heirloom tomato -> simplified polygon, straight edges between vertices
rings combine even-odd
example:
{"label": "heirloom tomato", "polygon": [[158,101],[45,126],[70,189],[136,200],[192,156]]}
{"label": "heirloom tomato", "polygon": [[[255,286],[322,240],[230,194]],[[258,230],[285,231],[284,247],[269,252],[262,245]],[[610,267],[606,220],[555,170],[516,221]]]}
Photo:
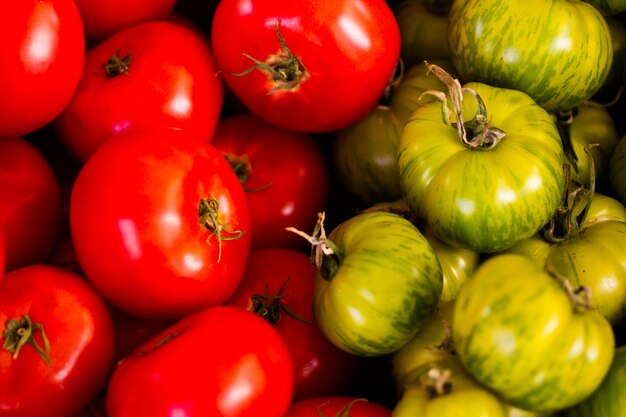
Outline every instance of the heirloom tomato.
{"label": "heirloom tomato", "polygon": [[72,97],[82,74],[85,55],[85,42],[81,18],[73,1],[61,0],[22,0],[15,2],[5,3],[0,17],[0,36],[3,40],[0,53],[0,137],[10,137],[21,136],[34,132],[51,122],[61,113]]}
{"label": "heirloom tomato", "polygon": [[77,412],[91,400],[105,384],[113,366],[114,354],[114,337],[111,319],[104,303],[98,294],[81,276],[56,266],[38,264],[16,269],[6,274],[0,288],[0,319],[2,346],[0,350],[0,417],[13,417],[68,416]]}
{"label": "heirloom tomato", "polygon": [[322,214],[310,240],[314,247],[316,271],[313,307],[316,321],[327,338],[337,346],[355,355],[367,357],[388,354],[398,350],[423,328],[430,314],[436,309],[442,290],[442,270],[436,255],[427,240],[411,222],[397,214],[381,211],[373,211],[358,214],[346,220],[333,229],[329,236],[325,236]]}
{"label": "heirloom tomato", "polygon": [[626,416],[626,346],[621,346],[616,349],[612,364],[610,369],[599,388],[590,396],[575,406],[564,413],[564,417],[622,417]]}
{"label": "heirloom tomato", "polygon": [[621,13],[626,11],[626,2],[623,0],[583,0],[588,3],[589,3],[599,10],[603,15],[608,16],[613,16]]}
{"label": "heirloom tomato", "polygon": [[541,233],[524,240],[507,251],[528,256],[536,261],[538,265],[553,269],[556,273],[569,279],[574,287],[584,286],[590,290],[591,304],[615,326],[626,318],[626,208],[615,199],[598,193],[591,194],[587,189],[579,188],[570,194]]}
{"label": "heirloom tomato", "polygon": [[[626,28],[623,21],[615,17],[607,17],[606,19],[611,35],[611,39],[613,47],[613,61],[608,75],[601,88],[591,99],[594,101],[607,104],[611,109],[614,101],[619,99],[624,80],[624,76],[626,53]],[[623,3],[626,7],[626,2]]]}
{"label": "heirloom tomato", "polygon": [[252,251],[248,259],[246,271],[238,288],[225,304],[241,307],[265,319],[278,331],[285,342],[291,356],[295,372],[294,400],[324,395],[334,395],[346,393],[362,360],[338,348],[328,341],[314,321],[312,308],[315,268],[311,265],[309,256],[297,251],[288,249],[265,249]]}
{"label": "heirloom tomato", "polygon": [[78,262],[89,280],[110,303],[129,313],[140,317],[172,320],[209,306],[223,303],[235,290],[243,274],[250,245],[250,222],[244,192],[236,176],[222,155],[212,146],[182,131],[167,130],[120,135],[108,139],[80,170],[72,192],[70,207],[70,228]]}
{"label": "heirloom tomato", "polygon": [[379,403],[370,401],[365,398],[360,398],[348,396],[322,396],[306,399],[294,402],[287,413],[284,417],[391,417],[391,410]]}
{"label": "heirloom tomato", "polygon": [[392,11],[384,0],[319,0],[309,1],[221,0],[213,17],[211,32],[213,50],[224,80],[237,97],[256,115],[275,125],[292,130],[312,132],[326,132],[342,129],[359,120],[375,107],[393,72],[399,57],[400,33]]}
{"label": "heirloom tomato", "polygon": [[[451,83],[450,96],[454,107],[452,113],[447,105],[449,99],[441,93],[444,103],[432,102],[417,109],[409,119],[402,133],[398,156],[398,163],[404,198],[411,209],[430,226],[438,237],[448,244],[479,252],[493,252],[505,249],[534,234],[549,220],[559,204],[564,182],[563,164],[565,158],[558,130],[551,116],[527,95],[518,91],[493,87],[479,83],[468,83],[462,89],[459,82],[448,77],[446,83]],[[439,69],[429,66],[437,74]]]}
{"label": "heirloom tomato", "polygon": [[609,165],[609,187],[612,195],[623,204],[626,205],[626,136],[622,136],[617,143],[610,158]]}
{"label": "heirloom tomato", "polygon": [[285,227],[308,228],[315,222],[318,212],[326,208],[329,191],[329,175],[324,155],[314,138],[306,133],[289,131],[268,123],[249,113],[244,113],[222,118],[219,122],[211,142],[226,158],[233,168],[246,192],[246,196],[251,218],[251,226],[254,231],[251,244],[253,249],[275,248],[279,247],[297,249],[302,248],[303,240],[292,233],[286,232]]}
{"label": "heirloom tomato", "polygon": [[[352,125],[338,132],[333,139],[331,152],[334,171],[341,182],[361,203],[371,204],[399,199],[402,195],[397,164],[397,154],[402,130],[405,123],[415,109],[434,99],[429,96],[421,96],[425,91],[434,89],[445,90],[445,85],[435,78],[427,74],[423,64],[411,67],[407,72],[401,72],[396,80],[391,82],[380,103],[367,115]],[[445,70],[453,70],[450,61],[435,61]]]}
{"label": "heirloom tomato", "polygon": [[162,21],[153,21],[132,26],[117,32],[88,51],[83,76],[70,103],[53,124],[61,142],[75,157],[83,162],[108,138],[121,133],[170,128],[185,131],[206,140],[212,136],[221,111],[223,96],[223,83],[214,75],[217,71],[208,40],[195,31],[174,23]]}
{"label": "heirloom tomato", "polygon": [[276,330],[261,318],[239,308],[224,306],[215,306],[190,314],[162,331],[139,347],[129,356],[119,363],[112,375],[108,386],[106,402],[107,417],[135,417],[178,416],[195,417],[218,416],[241,417],[284,417],[292,398],[294,372],[289,353],[284,342]]}
{"label": "heirloom tomato", "polygon": [[573,406],[587,397],[599,386],[609,369],[614,354],[615,338],[609,322],[589,305],[583,294],[568,286],[565,278],[554,276],[531,259],[517,254],[501,254],[484,261],[462,288],[456,300],[453,313],[452,330],[456,353],[467,372],[480,383],[514,406],[533,411],[550,412]]}
{"label": "heirloom tomato", "polygon": [[135,0],[130,2],[122,0],[74,0],[81,16],[86,37],[92,40],[99,41],[103,40],[120,30],[145,22],[155,20],[162,20],[168,17],[176,4],[176,0]]}
{"label": "heirloom tomato", "polygon": [[592,6],[581,1],[559,0],[458,0],[453,3],[449,17],[448,33],[451,59],[463,80],[481,82],[494,86],[523,91],[549,111],[558,111],[571,109],[579,105],[597,92],[605,81],[612,64],[613,52],[610,30],[604,17]]}
{"label": "heirloom tomato", "polygon": [[10,270],[30,264],[44,262],[53,248],[59,229],[62,212],[62,200],[61,189],[55,173],[43,154],[30,142],[21,138],[5,138],[0,140],[0,212],[0,234],[4,235],[6,269]]}

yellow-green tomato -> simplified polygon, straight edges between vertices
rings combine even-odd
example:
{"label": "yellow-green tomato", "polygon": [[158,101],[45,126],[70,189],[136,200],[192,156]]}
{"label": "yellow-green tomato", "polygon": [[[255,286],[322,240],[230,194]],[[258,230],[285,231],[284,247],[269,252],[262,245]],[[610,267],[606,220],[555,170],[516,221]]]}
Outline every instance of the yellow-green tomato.
{"label": "yellow-green tomato", "polygon": [[587,306],[572,292],[568,292],[562,281],[549,274],[535,262],[523,255],[504,254],[495,256],[483,262],[463,287],[456,301],[453,313],[453,337],[457,354],[464,367],[473,378],[514,406],[533,411],[555,411],[571,407],[589,396],[600,384],[607,373],[613,358],[615,339],[610,323],[595,310]]}
{"label": "yellow-green tomato", "polygon": [[608,16],[613,16],[626,11],[626,0],[583,0],[591,4],[599,10],[603,15]]}
{"label": "yellow-green tomato", "polygon": [[[450,117],[450,123],[442,119],[442,105],[436,101],[426,104],[415,111],[403,129],[398,155],[398,165],[404,198],[411,209],[428,223],[438,237],[448,244],[481,253],[501,251],[533,235],[550,219],[560,202],[564,181],[563,164],[565,160],[561,140],[555,123],[550,114],[522,92],[494,87],[479,83],[465,84],[462,105],[463,122],[466,127],[466,141],[462,139],[457,127],[454,112]],[[480,113],[476,98],[467,89],[474,91],[482,100],[484,107]],[[480,116],[482,123],[469,124]],[[498,134],[504,134],[499,140],[492,138]]]}
{"label": "yellow-green tomato", "polygon": [[589,4],[578,0],[457,0],[453,3],[449,18],[448,33],[451,59],[463,80],[483,82],[490,85],[524,91],[548,111],[559,111],[572,109],[594,95],[604,83],[611,68],[613,53],[610,31],[606,21],[599,11]]}
{"label": "yellow-green tomato", "polygon": [[437,306],[443,286],[441,266],[432,248],[426,239],[412,223],[399,215],[381,211],[364,212],[346,220],[333,229],[327,239],[333,245],[335,254],[325,256],[323,266],[316,272],[313,306],[316,321],[322,331],[331,342],[345,351],[364,357],[388,354],[398,350],[420,331]]}

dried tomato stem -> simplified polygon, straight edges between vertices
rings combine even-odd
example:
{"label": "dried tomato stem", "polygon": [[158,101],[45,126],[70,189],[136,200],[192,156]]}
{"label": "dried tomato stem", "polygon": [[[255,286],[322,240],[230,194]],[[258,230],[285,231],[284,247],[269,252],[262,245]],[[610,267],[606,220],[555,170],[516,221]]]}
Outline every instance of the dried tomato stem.
{"label": "dried tomato stem", "polygon": [[219,218],[219,202],[214,196],[210,194],[208,199],[201,199],[198,210],[200,225],[203,228],[211,232],[211,236],[207,240],[214,236],[218,239],[218,257],[217,262],[220,263],[222,252],[222,241],[227,240],[225,241],[240,239],[244,234],[246,230],[231,230],[228,224],[224,225]]}
{"label": "dried tomato stem", "polygon": [[435,368],[431,368],[427,374],[427,388],[432,397],[444,395],[450,392],[452,386],[450,380],[451,374],[451,370],[447,369]]}

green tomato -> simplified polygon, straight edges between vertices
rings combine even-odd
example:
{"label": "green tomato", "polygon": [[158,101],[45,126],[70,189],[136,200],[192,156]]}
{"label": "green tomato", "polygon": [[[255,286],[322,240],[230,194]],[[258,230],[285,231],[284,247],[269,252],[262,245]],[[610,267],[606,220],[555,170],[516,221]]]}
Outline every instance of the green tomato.
{"label": "green tomato", "polygon": [[626,417],[626,346],[622,346],[616,349],[615,354],[610,370],[600,386],[592,395],[564,413],[564,417]]}
{"label": "green tomato", "polygon": [[[412,68],[391,85],[386,98],[389,104],[380,104],[365,117],[349,127],[338,132],[332,143],[332,163],[338,178],[351,194],[364,204],[368,205],[380,202],[396,200],[402,195],[397,164],[397,153],[402,129],[406,121],[415,109],[433,100],[432,96],[426,96],[421,100],[419,99],[425,91],[432,89],[444,90],[445,86],[435,77],[427,75],[425,66],[421,63]],[[451,69],[451,63],[444,61],[435,61],[444,68]]]}
{"label": "green tomato", "polygon": [[442,273],[440,264],[430,244],[417,228],[404,217],[384,211],[362,212],[344,221],[334,228],[328,237],[320,240],[328,243],[334,253],[321,256],[320,269],[316,272],[313,306],[316,321],[327,338],[338,347],[350,353],[363,357],[384,355],[397,351],[423,328],[428,318],[436,309],[442,290]]}
{"label": "green tomato", "polygon": [[[563,164],[565,158],[559,133],[551,116],[523,92],[493,87],[479,83],[465,84],[462,105],[463,118],[467,136],[465,140],[460,139],[459,126],[451,122],[442,121],[442,109],[439,103],[433,102],[419,108],[415,111],[403,129],[398,156],[398,164],[404,197],[412,211],[427,222],[437,236],[448,244],[481,253],[500,251],[512,246],[535,233],[549,220],[559,204],[564,182]],[[482,100],[489,113],[484,108],[479,111],[475,97],[466,90],[473,90]],[[452,97],[462,96],[458,93]]]}
{"label": "green tomato", "polygon": [[[596,102],[609,104],[619,98],[619,93],[620,89],[623,85],[624,79],[624,64],[626,57],[626,28],[621,20],[614,17],[607,17],[606,20],[610,30],[613,47],[613,61],[608,75],[600,90],[591,99]],[[625,0],[618,0],[623,1],[626,6]]]}
{"label": "green tomato", "polygon": [[501,254],[484,261],[463,287],[456,301],[453,313],[453,338],[457,354],[464,367],[472,377],[514,406],[531,411],[554,411],[571,407],[586,398],[599,386],[609,369],[614,353],[614,334],[608,321],[595,310],[582,302],[573,291],[566,291],[566,280],[561,281],[549,274],[540,266],[525,256],[514,254]]}
{"label": "green tomato", "polygon": [[613,16],[626,11],[626,0],[583,0],[588,3],[589,3],[599,10],[603,15],[608,16]]}
{"label": "green tomato", "polygon": [[435,9],[436,5],[430,5],[424,0],[405,0],[393,9],[401,35],[401,50],[400,55],[406,68],[421,64],[426,59],[432,60],[437,59],[450,59],[447,35],[448,31],[448,16],[450,4],[444,5],[443,9]]}
{"label": "green tomato", "polygon": [[626,136],[622,136],[618,142],[611,156],[609,163],[609,184],[612,195],[623,204],[626,205]]}
{"label": "green tomato", "polygon": [[450,15],[448,32],[451,59],[463,80],[483,82],[495,86],[524,91],[548,111],[560,111],[575,108],[595,94],[604,83],[612,64],[613,50],[609,28],[603,16],[592,5],[576,0],[458,0],[453,3]]}

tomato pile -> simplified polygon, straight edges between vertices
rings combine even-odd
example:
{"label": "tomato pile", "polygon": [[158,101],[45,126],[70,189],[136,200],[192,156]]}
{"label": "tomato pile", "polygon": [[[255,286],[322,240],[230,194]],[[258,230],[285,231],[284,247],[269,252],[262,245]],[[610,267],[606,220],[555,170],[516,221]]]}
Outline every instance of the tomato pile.
{"label": "tomato pile", "polygon": [[625,417],[626,406],[626,135],[625,113],[626,3],[622,0],[143,0],[22,0],[8,4],[0,16],[0,243],[0,417],[546,417]]}

